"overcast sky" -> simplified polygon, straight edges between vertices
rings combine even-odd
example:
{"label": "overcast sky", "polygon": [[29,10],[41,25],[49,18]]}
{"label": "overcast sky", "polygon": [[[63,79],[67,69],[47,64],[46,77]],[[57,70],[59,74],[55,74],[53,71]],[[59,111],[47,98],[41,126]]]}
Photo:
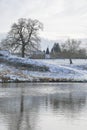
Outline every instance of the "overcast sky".
{"label": "overcast sky", "polygon": [[55,39],[67,37],[76,38],[87,38],[87,0],[0,0],[0,33],[8,32],[10,30],[10,26],[16,21],[20,18],[31,18],[40,20],[44,25],[44,30],[41,34],[43,37],[51,39]]}

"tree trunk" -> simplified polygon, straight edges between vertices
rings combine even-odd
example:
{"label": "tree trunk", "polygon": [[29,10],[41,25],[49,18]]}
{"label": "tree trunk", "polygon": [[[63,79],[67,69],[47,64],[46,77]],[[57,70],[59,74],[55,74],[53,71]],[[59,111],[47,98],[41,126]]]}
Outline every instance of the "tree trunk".
{"label": "tree trunk", "polygon": [[25,46],[26,45],[22,44],[22,56],[24,59],[25,55]]}
{"label": "tree trunk", "polygon": [[71,65],[72,64],[73,64],[71,57],[69,60]]}

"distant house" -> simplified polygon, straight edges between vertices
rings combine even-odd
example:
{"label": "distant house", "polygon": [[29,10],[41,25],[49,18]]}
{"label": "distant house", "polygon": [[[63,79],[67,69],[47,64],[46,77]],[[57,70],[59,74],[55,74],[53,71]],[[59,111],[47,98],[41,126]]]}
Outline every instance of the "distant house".
{"label": "distant house", "polygon": [[45,55],[45,59],[50,59],[50,55],[49,48],[47,48],[46,51]]}

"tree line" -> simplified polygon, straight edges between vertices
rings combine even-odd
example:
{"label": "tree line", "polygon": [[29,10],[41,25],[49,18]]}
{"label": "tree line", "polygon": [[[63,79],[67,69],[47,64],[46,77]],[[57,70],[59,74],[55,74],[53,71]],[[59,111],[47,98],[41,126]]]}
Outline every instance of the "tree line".
{"label": "tree line", "polygon": [[72,59],[78,58],[82,58],[86,59],[87,58],[86,49],[81,47],[81,41],[80,41],[73,39],[69,39],[67,40],[63,43],[59,44],[60,43],[54,43],[54,44],[50,52],[51,58],[68,58],[70,60],[70,64],[72,64]]}

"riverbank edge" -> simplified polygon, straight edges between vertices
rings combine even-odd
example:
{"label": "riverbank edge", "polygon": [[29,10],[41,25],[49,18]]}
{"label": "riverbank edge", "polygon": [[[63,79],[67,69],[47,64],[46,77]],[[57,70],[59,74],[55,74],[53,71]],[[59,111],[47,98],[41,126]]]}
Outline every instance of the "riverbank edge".
{"label": "riverbank edge", "polygon": [[39,79],[37,80],[33,79],[35,80],[30,81],[32,80],[7,80],[9,81],[6,80],[2,81],[4,80],[0,81],[0,83],[87,83],[87,80],[82,81],[80,80],[76,80],[66,79],[68,80],[62,79],[49,79],[51,80],[45,79]]}

